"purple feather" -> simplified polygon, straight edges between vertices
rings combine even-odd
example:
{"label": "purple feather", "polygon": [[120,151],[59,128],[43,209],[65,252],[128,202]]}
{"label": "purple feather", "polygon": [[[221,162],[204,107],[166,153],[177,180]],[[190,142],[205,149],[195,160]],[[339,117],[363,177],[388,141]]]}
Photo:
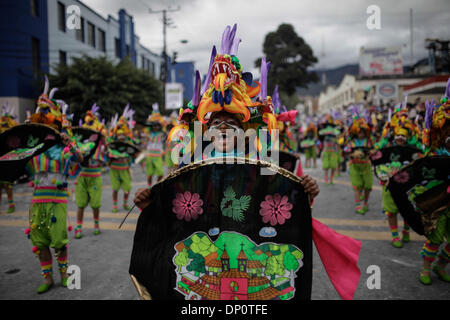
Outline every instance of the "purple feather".
{"label": "purple feather", "polygon": [[214,61],[215,58],[217,54],[217,50],[215,46],[213,46],[210,61],[209,68],[207,73],[205,82],[202,89],[201,94],[204,94],[207,90],[210,84],[211,78],[211,72]]}
{"label": "purple feather", "polygon": [[49,81],[47,75],[45,75],[45,85],[43,94],[47,95],[48,94],[49,86]]}
{"label": "purple feather", "polygon": [[79,119],[79,127],[81,127],[83,123],[82,119]]}
{"label": "purple feather", "polygon": [[268,65],[266,62],[266,60],[264,56],[261,61],[261,71],[260,88],[261,86],[259,97],[263,100],[267,98],[267,79],[268,69]]}
{"label": "purple feather", "polygon": [[433,101],[430,103],[429,104],[427,100],[425,103],[426,107],[425,116],[425,127],[426,129],[430,129],[432,125],[432,122],[434,105]]}
{"label": "purple feather", "polygon": [[98,113],[97,112],[100,108],[95,102],[91,109],[91,112],[94,114]]}
{"label": "purple feather", "polygon": [[230,50],[230,55],[235,56],[236,56],[241,40],[242,39],[238,38],[234,40]]}
{"label": "purple feather", "polygon": [[276,85],[276,86],[273,93],[272,98],[272,102],[275,112],[277,109],[278,111],[281,106],[281,102],[279,98],[278,89],[278,85]]}
{"label": "purple feather", "polygon": [[237,28],[237,24],[234,24],[234,25],[231,31],[228,36],[228,44],[227,42],[228,47],[227,48],[226,53],[231,55],[231,50],[234,43]]}
{"label": "purple feather", "polygon": [[229,36],[231,27],[229,26],[227,26],[224,31],[222,36],[221,49],[220,48],[221,54],[225,54],[228,52],[226,52],[229,47],[229,42],[228,44],[229,38]]}
{"label": "purple feather", "polygon": [[198,106],[200,102],[201,94],[200,95],[201,85],[201,78],[200,73],[197,69],[195,76],[195,82],[193,96],[192,101],[192,105],[194,106]]}

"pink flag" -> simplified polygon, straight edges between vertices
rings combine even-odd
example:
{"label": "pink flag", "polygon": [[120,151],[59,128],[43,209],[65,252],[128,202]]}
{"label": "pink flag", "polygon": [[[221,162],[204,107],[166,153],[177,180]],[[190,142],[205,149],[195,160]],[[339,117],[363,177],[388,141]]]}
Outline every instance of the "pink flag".
{"label": "pink flag", "polygon": [[313,240],[326,271],[333,285],[343,300],[352,300],[360,278],[361,272],[357,265],[358,260],[361,248],[361,242],[347,236],[342,235],[336,232],[332,229],[321,223],[317,219],[312,219],[313,235]]}

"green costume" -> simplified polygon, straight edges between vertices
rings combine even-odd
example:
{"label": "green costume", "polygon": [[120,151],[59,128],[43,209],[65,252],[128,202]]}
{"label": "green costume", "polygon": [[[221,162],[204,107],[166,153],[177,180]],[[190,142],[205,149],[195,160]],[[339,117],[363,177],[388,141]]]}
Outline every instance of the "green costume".
{"label": "green costume", "polygon": [[336,140],[336,138],[334,137],[327,136],[324,141],[324,148],[322,154],[322,168],[325,169],[337,169],[338,167],[338,146]]}
{"label": "green costume", "polygon": [[83,168],[82,171],[77,179],[77,182],[75,192],[75,202],[78,208],[86,208],[90,203],[91,209],[98,209],[101,207],[102,189],[103,182],[102,184],[101,168]]}

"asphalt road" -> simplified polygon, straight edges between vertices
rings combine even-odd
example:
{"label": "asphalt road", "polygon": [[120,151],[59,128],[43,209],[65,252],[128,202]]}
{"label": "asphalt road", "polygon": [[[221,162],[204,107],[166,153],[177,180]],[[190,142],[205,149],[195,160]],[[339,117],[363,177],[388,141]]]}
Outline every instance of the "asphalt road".
{"label": "asphalt road", "polygon": [[[0,299],[57,300],[135,300],[139,298],[128,273],[135,226],[139,212],[136,208],[119,231],[118,227],[126,213],[122,208],[118,213],[112,213],[112,201],[109,174],[105,174],[100,224],[102,233],[96,237],[93,233],[93,223],[91,209],[85,211],[85,220],[82,239],[76,240],[72,231],[69,237],[69,265],[79,266],[81,273],[81,288],[71,290],[61,287],[58,272],[54,275],[55,285],[50,291],[40,296],[35,292],[41,281],[39,261],[31,251],[32,247],[24,232],[28,225],[28,212],[31,195],[31,189],[26,185],[14,185],[16,212],[12,214],[6,214],[7,204],[5,193],[0,208],[0,289]],[[347,173],[342,173],[341,177],[336,178],[334,185],[324,185],[322,169],[305,169],[304,171],[318,180],[321,192],[314,202],[313,216],[338,232],[362,241],[362,247],[358,265],[361,271],[361,276],[354,299],[359,300],[408,300],[425,299],[446,300],[450,299],[450,285],[439,280],[433,275],[431,286],[425,286],[417,281],[422,262],[419,252],[423,244],[424,238],[412,233],[412,241],[400,249],[392,247],[390,243],[391,238],[386,219],[381,212],[381,187],[375,184],[369,203],[370,210],[363,216],[354,213],[353,194]],[[313,285],[312,300],[340,300],[339,296],[328,278],[317,251],[314,249]],[[145,175],[137,164],[133,169],[133,187],[130,203],[136,190],[146,185]],[[374,275],[368,266],[378,266],[381,287],[369,289],[367,283],[372,284]],[[76,208],[73,201],[69,201],[69,215],[71,224],[75,227],[76,219]],[[119,193],[119,205],[121,205],[122,193]]]}

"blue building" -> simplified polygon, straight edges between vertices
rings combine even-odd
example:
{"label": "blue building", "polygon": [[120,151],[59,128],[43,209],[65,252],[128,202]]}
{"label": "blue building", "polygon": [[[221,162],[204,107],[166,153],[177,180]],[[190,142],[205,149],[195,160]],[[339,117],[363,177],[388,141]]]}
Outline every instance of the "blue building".
{"label": "blue building", "polygon": [[189,101],[192,99],[194,82],[195,78],[194,62],[178,62],[175,64],[169,64],[171,72],[169,72],[169,82],[175,82],[183,84],[183,93],[185,101]]}
{"label": "blue building", "polygon": [[[20,122],[26,118],[26,110],[34,111],[35,102],[42,89],[36,86],[39,82],[38,75],[44,73],[52,73],[57,64],[70,64],[73,57],[80,57],[85,54],[94,57],[106,56],[110,60],[117,63],[122,59],[129,56],[137,68],[144,69],[156,78],[160,79],[163,59],[160,54],[156,54],[141,44],[139,38],[135,33],[134,19],[122,8],[118,13],[118,19],[110,15],[106,19],[79,0],[2,0],[0,6],[0,105],[7,101],[12,105],[16,105]],[[176,72],[176,80],[180,79],[185,86],[185,93],[192,96],[193,68],[187,67],[182,63],[174,67],[183,71]],[[192,72],[191,77],[185,72]]]}

